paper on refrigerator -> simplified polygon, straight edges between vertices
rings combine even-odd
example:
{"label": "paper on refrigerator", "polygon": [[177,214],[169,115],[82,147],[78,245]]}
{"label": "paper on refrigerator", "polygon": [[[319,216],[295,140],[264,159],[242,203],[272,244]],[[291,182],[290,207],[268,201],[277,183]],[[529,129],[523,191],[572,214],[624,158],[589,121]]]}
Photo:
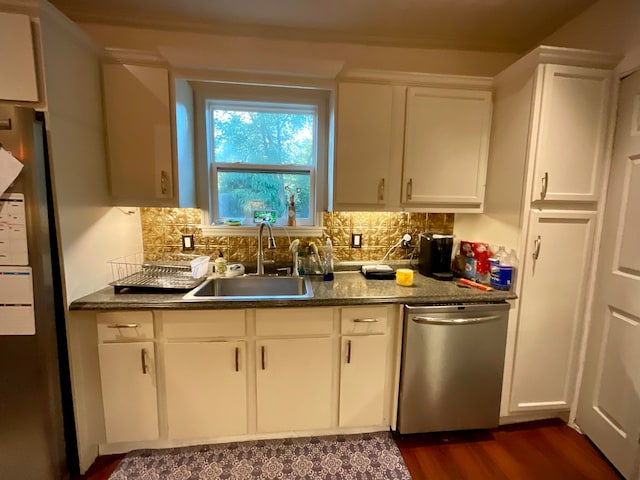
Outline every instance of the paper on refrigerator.
{"label": "paper on refrigerator", "polygon": [[0,147],[0,195],[2,195],[15,180],[23,168],[23,164],[9,152],[3,148]]}
{"label": "paper on refrigerator", "polygon": [[32,271],[30,267],[8,267],[0,266],[0,335],[31,335],[35,334],[35,322]]}

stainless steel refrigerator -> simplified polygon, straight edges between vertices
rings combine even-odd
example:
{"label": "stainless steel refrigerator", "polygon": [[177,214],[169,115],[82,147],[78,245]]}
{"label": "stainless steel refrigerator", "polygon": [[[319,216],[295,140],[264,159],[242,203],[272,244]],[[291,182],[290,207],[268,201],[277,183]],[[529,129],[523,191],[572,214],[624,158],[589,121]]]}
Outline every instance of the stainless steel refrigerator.
{"label": "stainless steel refrigerator", "polygon": [[[77,472],[77,454],[71,397],[65,327],[62,283],[57,245],[55,214],[52,197],[52,186],[47,143],[43,115],[31,109],[0,105],[0,145],[25,165],[6,193],[24,194],[24,225],[33,290],[33,309],[35,321],[35,335],[0,335],[0,480],[45,480],[67,478],[70,472]],[[11,311],[7,305],[0,305],[4,309],[5,321]]]}

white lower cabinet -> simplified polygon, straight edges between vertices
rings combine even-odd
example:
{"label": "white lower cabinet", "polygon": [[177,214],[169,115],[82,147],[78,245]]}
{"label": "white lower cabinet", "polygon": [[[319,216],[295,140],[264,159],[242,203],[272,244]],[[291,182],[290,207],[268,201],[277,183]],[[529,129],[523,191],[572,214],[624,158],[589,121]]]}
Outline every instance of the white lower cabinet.
{"label": "white lower cabinet", "polygon": [[385,389],[388,338],[384,335],[371,335],[367,336],[342,336],[342,347],[340,388],[339,427],[349,427],[382,425],[384,421]]}
{"label": "white lower cabinet", "polygon": [[128,343],[105,343],[98,346],[106,435],[106,442],[111,443],[154,440],[159,437],[156,374],[153,342],[132,342]]}
{"label": "white lower cabinet", "polygon": [[268,432],[317,429],[329,428],[331,424],[333,353],[332,338],[294,338],[290,339],[262,339],[257,342],[257,432]]}
{"label": "white lower cabinet", "polygon": [[167,343],[164,347],[164,360],[168,433],[169,438],[193,438],[243,434],[247,432],[247,371],[245,341],[234,342],[195,342]]}
{"label": "white lower cabinet", "polygon": [[511,399],[511,411],[542,410],[558,410],[570,408],[576,378],[579,343],[584,322],[584,301],[591,251],[595,213],[587,212],[547,212],[535,211],[531,213],[526,255],[522,275],[522,288],[518,329],[516,340]]}
{"label": "white lower cabinet", "polygon": [[328,307],[153,311],[97,313],[98,354],[103,398],[106,436],[103,454],[124,451],[136,441],[141,448],[170,446],[218,438],[244,436],[251,438],[268,433],[329,431],[341,428],[388,428],[392,418],[393,372],[397,366],[391,354],[399,309],[388,306]]}

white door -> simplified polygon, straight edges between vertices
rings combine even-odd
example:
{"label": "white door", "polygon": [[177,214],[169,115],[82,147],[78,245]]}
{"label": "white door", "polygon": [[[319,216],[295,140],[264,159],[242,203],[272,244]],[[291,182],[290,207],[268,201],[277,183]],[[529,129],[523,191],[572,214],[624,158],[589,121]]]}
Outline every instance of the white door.
{"label": "white door", "polygon": [[107,443],[152,440],[157,439],[159,434],[156,383],[156,373],[154,359],[154,344],[150,342],[133,342],[125,343],[99,344],[98,349]]}
{"label": "white door", "polygon": [[403,168],[403,193],[402,200],[404,204],[455,204],[479,206],[483,203],[485,186],[491,118],[491,92],[435,88],[417,88],[409,87],[407,93],[404,163]]}
{"label": "white door", "polygon": [[384,410],[387,351],[387,335],[371,335],[369,336],[345,336],[342,340],[342,348],[340,393],[339,427],[371,426],[382,425],[384,421]]}
{"label": "white door", "polygon": [[638,466],[638,444],[640,440],[640,71],[622,81],[611,172],[610,176],[597,275],[591,327],[587,349],[584,376],[577,412],[576,422],[626,478],[640,478]]}
{"label": "white door", "polygon": [[528,238],[522,274],[522,286],[513,371],[510,411],[540,410],[545,409],[558,410],[570,408],[576,379],[579,342],[584,322],[584,305],[587,269],[592,254],[591,247],[595,214],[587,212],[544,212],[536,211],[531,214]]}
{"label": "white door", "polygon": [[244,342],[187,342],[183,343],[167,343],[164,348],[165,356],[166,396],[169,438],[192,438],[242,434],[247,432],[247,420],[246,367]]}
{"label": "white door", "polygon": [[532,201],[540,200],[557,201],[597,201],[606,139],[607,118],[610,92],[610,72],[606,70],[554,65],[544,65],[542,79],[542,101],[535,155],[535,169]]}
{"label": "white door", "polygon": [[390,189],[388,174],[391,158],[393,86],[387,85],[340,83],[338,93],[336,156],[334,180],[335,184],[335,207],[343,206],[381,207],[388,203]]}
{"label": "white door", "polygon": [[257,342],[257,432],[266,432],[322,429],[331,427],[332,393],[332,357],[333,347],[331,338],[306,338],[302,339],[261,340]]}

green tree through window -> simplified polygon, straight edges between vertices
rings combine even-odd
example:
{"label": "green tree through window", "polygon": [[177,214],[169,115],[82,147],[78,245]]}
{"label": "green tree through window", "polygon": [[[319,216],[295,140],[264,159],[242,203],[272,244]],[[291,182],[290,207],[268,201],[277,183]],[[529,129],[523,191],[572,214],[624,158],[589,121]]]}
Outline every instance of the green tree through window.
{"label": "green tree through window", "polygon": [[217,166],[218,198],[218,217],[222,218],[251,216],[251,209],[262,208],[276,210],[279,219],[286,218],[287,206],[289,194],[284,187],[296,192],[296,206],[298,218],[310,218],[311,172],[316,163],[315,150],[316,113],[314,107],[288,106],[258,106],[250,104],[244,107],[213,102],[210,108],[210,126],[212,130],[214,162]]}

